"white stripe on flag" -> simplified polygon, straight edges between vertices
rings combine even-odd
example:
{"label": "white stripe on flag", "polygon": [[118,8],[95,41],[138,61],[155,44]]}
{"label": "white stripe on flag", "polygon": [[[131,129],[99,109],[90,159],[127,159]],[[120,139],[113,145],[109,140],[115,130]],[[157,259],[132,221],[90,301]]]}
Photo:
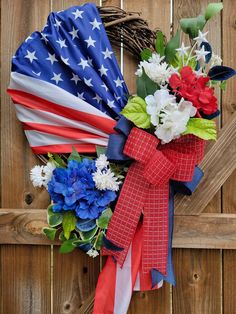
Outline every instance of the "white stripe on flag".
{"label": "white stripe on flag", "polygon": [[78,110],[87,113],[113,120],[112,118],[104,113],[83,100],[55,85],[42,80],[27,76],[16,72],[11,72],[11,78],[9,88],[12,89],[22,91],[37,96],[46,100],[68,108]]}
{"label": "white stripe on flag", "polygon": [[108,139],[85,138],[78,140],[73,140],[58,136],[46,133],[33,130],[25,130],[25,133],[27,138],[30,143],[31,147],[44,146],[52,145],[65,144],[80,144],[89,143],[97,145],[106,146],[107,146],[108,142]]}
{"label": "white stripe on flag", "polygon": [[25,107],[19,104],[15,104],[18,119],[22,122],[25,123],[29,122],[34,123],[46,124],[55,126],[68,127],[74,128],[89,132],[93,134],[99,135],[105,138],[108,138],[108,134],[107,134],[92,126],[86,123],[73,120],[60,116],[50,112],[48,112],[41,110],[36,110]]}
{"label": "white stripe on flag", "polygon": [[137,275],[135,283],[133,290],[136,291],[140,291],[140,272],[138,272]]}
{"label": "white stripe on flag", "polygon": [[121,269],[117,262],[116,271],[116,284],[115,291],[114,310],[114,314],[125,314],[127,313],[130,302],[132,295],[132,272],[131,274],[132,268],[131,261],[131,257],[132,243],[131,245],[126,258],[124,264],[122,268]]}

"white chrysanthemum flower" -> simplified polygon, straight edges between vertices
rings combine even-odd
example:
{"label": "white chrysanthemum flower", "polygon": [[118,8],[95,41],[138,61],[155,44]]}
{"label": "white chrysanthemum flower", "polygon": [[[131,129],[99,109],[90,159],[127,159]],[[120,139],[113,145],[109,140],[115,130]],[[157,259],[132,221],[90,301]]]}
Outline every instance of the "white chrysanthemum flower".
{"label": "white chrysanthemum flower", "polygon": [[222,64],[222,60],[221,57],[216,54],[213,53],[210,61],[210,67],[217,66]]}
{"label": "white chrysanthemum flower", "polygon": [[51,180],[53,172],[56,167],[54,163],[53,162],[49,162],[45,165],[47,166],[44,166],[43,170],[44,176],[44,185],[47,189],[47,185],[50,180]]}
{"label": "white chrysanthemum flower", "polygon": [[96,257],[99,255],[98,251],[92,248],[93,249],[91,249],[85,253],[87,254],[91,257],[95,258]]}
{"label": "white chrysanthemum flower", "polygon": [[103,170],[103,169],[108,167],[109,163],[107,159],[107,156],[104,154],[102,154],[96,159],[95,164],[97,168],[97,169],[102,170]]}
{"label": "white chrysanthemum flower", "polygon": [[117,191],[119,190],[119,186],[121,183],[115,175],[110,169],[104,170],[103,171],[99,169],[94,173],[93,174],[93,180],[95,183],[97,189],[102,190],[106,190]]}
{"label": "white chrysanthemum flower", "polygon": [[139,67],[135,74],[141,77],[142,73],[144,67],[144,70],[147,75],[151,80],[160,85],[165,85],[169,80],[169,79],[174,72],[175,74],[173,67],[169,67],[169,66],[166,62],[160,63],[162,64],[150,63],[146,61],[141,61],[139,65]]}
{"label": "white chrysanthemum flower", "polygon": [[30,174],[30,178],[34,187],[43,187],[44,185],[45,179],[43,171],[43,168],[45,167],[37,165],[31,169]]}
{"label": "white chrysanthemum flower", "polygon": [[152,53],[152,56],[148,59],[149,63],[158,64],[158,65],[164,60],[165,56],[162,56],[161,58],[160,54],[154,53]]}
{"label": "white chrysanthemum flower", "polygon": [[179,104],[174,105],[172,104],[164,108],[160,115],[160,122],[156,129],[155,134],[162,142],[164,144],[168,143],[174,139],[178,138],[186,130],[187,124],[190,118],[191,117],[195,116],[196,112],[196,108],[192,104],[190,101],[186,101],[182,98]]}
{"label": "white chrysanthemum flower", "polygon": [[147,105],[146,109],[148,114],[151,116],[151,123],[156,127],[159,123],[160,117],[159,117],[161,110],[162,110],[167,106],[171,105],[171,104],[175,105],[176,104],[176,100],[175,96],[171,95],[167,89],[160,89],[155,92],[154,95],[148,95],[145,99],[145,101]]}

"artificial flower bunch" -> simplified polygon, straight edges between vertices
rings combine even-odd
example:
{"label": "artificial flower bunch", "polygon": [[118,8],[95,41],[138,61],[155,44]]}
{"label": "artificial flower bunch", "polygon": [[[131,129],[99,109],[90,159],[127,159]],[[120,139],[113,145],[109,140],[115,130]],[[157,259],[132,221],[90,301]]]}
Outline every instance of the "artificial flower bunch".
{"label": "artificial flower bunch", "polygon": [[98,148],[98,158],[81,157],[75,149],[68,158],[66,162],[58,154],[49,154],[49,162],[44,166],[35,166],[31,171],[30,175],[32,183],[36,187],[42,187],[46,188],[50,196],[52,202],[47,211],[47,218],[49,227],[42,229],[49,239],[54,240],[57,234],[62,243],[60,250],[63,253],[71,252],[75,247],[79,247],[88,253],[89,256],[96,257],[99,253],[106,230],[112,214],[111,205],[116,199],[123,177],[121,174],[122,170],[119,166],[115,166],[108,162],[107,157],[102,153],[102,148]]}
{"label": "artificial flower bunch", "polygon": [[137,95],[130,97],[128,103],[122,112],[124,116],[135,124],[139,128],[147,129],[161,140],[162,144],[165,144],[180,137],[181,135],[192,134],[206,140],[216,139],[216,124],[210,120],[219,114],[217,99],[215,95],[214,86],[218,84],[223,90],[225,87],[225,81],[231,77],[236,73],[234,69],[221,65],[222,59],[214,53],[210,44],[207,38],[208,32],[202,32],[206,22],[223,8],[222,3],[210,3],[204,14],[194,18],[182,19],[180,22],[181,30],[189,35],[190,42],[189,47],[180,42],[180,30],[167,44],[161,31],[157,32],[155,45],[156,51],[152,51],[148,48],[144,49],[141,53],[142,60],[139,64],[136,73],[137,77]]}

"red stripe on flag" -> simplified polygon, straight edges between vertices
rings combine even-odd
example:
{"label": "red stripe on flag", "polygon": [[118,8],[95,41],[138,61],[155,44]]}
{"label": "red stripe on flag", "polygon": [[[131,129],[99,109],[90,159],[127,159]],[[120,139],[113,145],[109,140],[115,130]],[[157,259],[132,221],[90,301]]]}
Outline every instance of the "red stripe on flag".
{"label": "red stripe on flag", "polygon": [[102,117],[66,107],[61,105],[59,105],[36,96],[19,90],[7,89],[7,91],[10,95],[15,103],[20,104],[27,107],[32,109],[41,110],[53,113],[71,119],[78,121],[82,121],[91,125],[99,129],[108,134],[115,133],[114,128],[116,121],[108,118]]}
{"label": "red stripe on flag", "polygon": [[52,134],[66,138],[75,139],[92,138],[105,139],[105,138],[98,135],[97,135],[74,128],[58,126],[57,126],[46,124],[26,122],[22,123],[24,131],[25,130],[34,130],[46,133]]}
{"label": "red stripe on flag", "polygon": [[51,145],[39,146],[31,147],[34,154],[46,154],[50,152],[51,153],[68,153],[72,152],[72,147],[73,147],[80,153],[95,153],[96,151],[96,145],[92,144],[80,144],[76,143],[74,144],[61,144]]}

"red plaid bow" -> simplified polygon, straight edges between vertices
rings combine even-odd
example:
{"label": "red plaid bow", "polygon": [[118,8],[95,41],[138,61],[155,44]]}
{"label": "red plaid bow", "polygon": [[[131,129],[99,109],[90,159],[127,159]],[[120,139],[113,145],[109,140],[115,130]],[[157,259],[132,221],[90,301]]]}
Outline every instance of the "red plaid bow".
{"label": "red plaid bow", "polygon": [[135,160],[130,167],[124,183],[112,218],[110,222],[107,234],[107,239],[124,250],[118,252],[105,249],[103,249],[103,255],[113,255],[116,259],[118,263],[122,266],[126,257],[130,244],[131,243],[142,212],[144,213],[144,227],[142,257],[142,268],[144,273],[149,272],[153,267],[166,276],[168,252],[168,216],[169,182],[170,179],[184,182],[191,181],[193,176],[195,165],[203,158],[204,142],[194,136],[184,136],[177,140],[165,145],[159,145],[159,140],[154,136],[137,128],[133,128],[125,144],[124,153]]}

